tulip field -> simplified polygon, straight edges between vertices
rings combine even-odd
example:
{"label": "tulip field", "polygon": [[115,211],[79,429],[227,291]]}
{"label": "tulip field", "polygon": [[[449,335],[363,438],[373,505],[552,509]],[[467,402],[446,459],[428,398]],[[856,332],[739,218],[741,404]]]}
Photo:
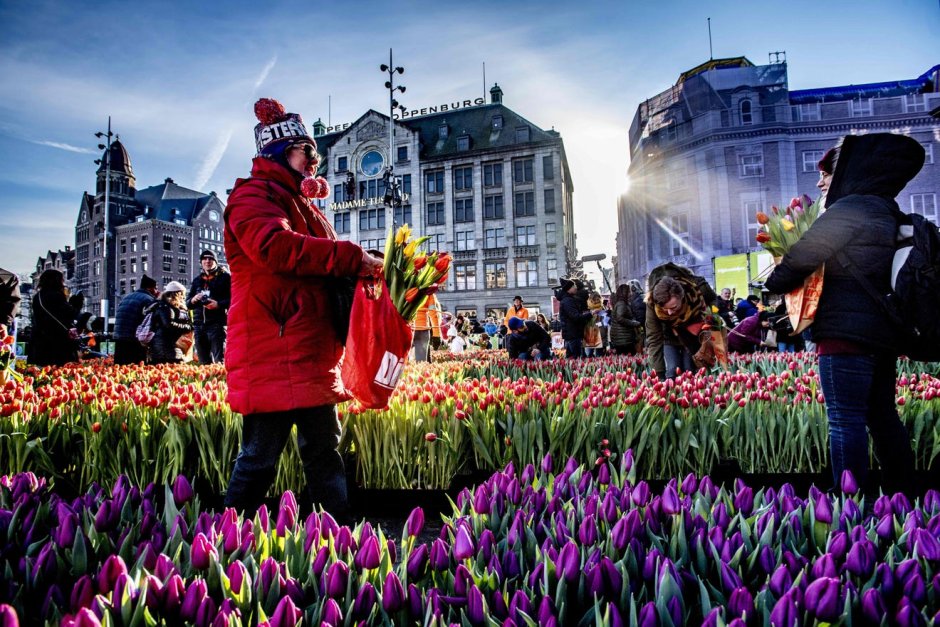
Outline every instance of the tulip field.
{"label": "tulip field", "polygon": [[[768,354],[733,358],[731,372],[690,372],[666,383],[648,375],[644,364],[631,356],[525,364],[482,351],[429,364],[409,365],[386,411],[363,410],[350,402],[340,408],[344,431],[341,447],[361,488],[444,489],[468,473],[489,478],[456,494],[439,534],[427,540],[424,511],[415,508],[402,529],[383,529],[364,521],[348,528],[321,511],[304,515],[295,498],[304,480],[295,441],[280,459],[271,505],[250,516],[202,505],[224,491],[240,442],[240,420],[227,409],[222,367],[77,365],[48,369],[20,368],[24,378],[7,382],[0,392],[0,625],[372,625],[681,625],[928,624],[940,620],[940,494],[866,496],[847,473],[834,493],[790,486],[757,489],[740,480],[718,485],[711,477],[717,464],[733,460],[746,473],[821,473],[827,468],[827,424],[813,356]],[[902,361],[897,391],[900,415],[910,431],[918,470],[935,470],[940,452],[940,382],[935,365]]]}

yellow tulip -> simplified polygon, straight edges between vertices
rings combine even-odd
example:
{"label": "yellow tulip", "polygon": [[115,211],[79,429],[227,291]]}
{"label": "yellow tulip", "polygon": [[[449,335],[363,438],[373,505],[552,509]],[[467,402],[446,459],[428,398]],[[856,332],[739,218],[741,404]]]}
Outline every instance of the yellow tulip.
{"label": "yellow tulip", "polygon": [[795,227],[794,223],[788,219],[784,218],[780,222],[785,231],[792,231]]}
{"label": "yellow tulip", "polygon": [[399,245],[403,244],[410,239],[411,231],[408,225],[402,225],[396,233],[395,239],[395,243]]}
{"label": "yellow tulip", "polygon": [[403,254],[406,259],[410,259],[415,253],[417,246],[417,240],[413,240],[408,243],[404,249]]}

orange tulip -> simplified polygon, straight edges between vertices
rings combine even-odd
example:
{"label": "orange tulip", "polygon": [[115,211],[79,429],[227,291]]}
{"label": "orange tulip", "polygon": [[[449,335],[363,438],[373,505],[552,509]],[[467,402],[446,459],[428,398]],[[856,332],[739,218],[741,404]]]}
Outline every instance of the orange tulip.
{"label": "orange tulip", "polygon": [[416,287],[412,287],[407,290],[405,294],[405,298],[406,302],[413,302],[418,295],[420,290]]}
{"label": "orange tulip", "polygon": [[422,269],[427,263],[428,259],[426,255],[419,255],[414,258],[414,269],[417,271]]}
{"label": "orange tulip", "polygon": [[768,223],[769,221],[769,217],[766,213],[762,212],[757,212],[756,217],[758,223],[763,225]]}
{"label": "orange tulip", "polygon": [[446,273],[449,268],[451,259],[447,253],[441,255],[435,263],[435,267],[437,271],[442,273]]}

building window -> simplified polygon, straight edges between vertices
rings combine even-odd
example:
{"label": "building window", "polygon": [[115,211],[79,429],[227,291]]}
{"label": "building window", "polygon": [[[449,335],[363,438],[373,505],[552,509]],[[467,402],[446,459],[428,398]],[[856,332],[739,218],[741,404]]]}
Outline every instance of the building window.
{"label": "building window", "polygon": [[455,276],[455,290],[461,291],[476,290],[476,264],[454,264]]}
{"label": "building window", "polygon": [[818,103],[809,103],[807,104],[801,104],[796,107],[797,121],[820,121],[820,109]]}
{"label": "building window", "polygon": [[441,225],[445,224],[444,202],[429,202],[427,205],[427,225]]}
{"label": "building window", "polygon": [[126,281],[122,278],[119,282],[119,286],[120,294],[126,294]]}
{"label": "building window", "polygon": [[684,212],[675,214],[671,217],[671,228],[675,235],[671,240],[671,254],[674,256],[682,255],[684,251],[683,242],[687,241],[689,236],[688,229],[688,213]]}
{"label": "building window", "polygon": [[182,238],[178,238],[178,252],[181,253],[186,253],[187,251],[187,240],[188,239],[180,237]]}
{"label": "building window", "polygon": [[173,235],[163,235],[163,250],[173,250]]}
{"label": "building window", "polygon": [[502,186],[502,163],[492,163],[490,164],[483,164],[483,170],[484,186],[489,187]]}
{"label": "building window", "polygon": [[872,115],[872,98],[859,98],[851,101],[851,109],[853,117],[870,116]]}
{"label": "building window", "polygon": [[513,161],[513,179],[515,183],[531,183],[533,180],[533,158],[526,158],[524,159],[518,159]]}
{"label": "building window", "polygon": [[351,229],[351,216],[350,212],[339,212],[334,214],[334,228],[337,233],[349,233]]}
{"label": "building window", "polygon": [[456,191],[472,190],[473,181],[472,183],[472,166],[467,166],[465,167],[456,167],[453,169],[454,187]]}
{"label": "building window", "polygon": [[485,249],[501,248],[506,246],[505,233],[505,228],[494,228],[484,230],[485,240]]}
{"label": "building window", "polygon": [[183,274],[188,274],[188,265],[186,257],[178,257],[178,273]]}
{"label": "building window", "polygon": [[484,219],[503,219],[505,216],[504,210],[503,195],[490,195],[484,197]]}
{"label": "building window", "polygon": [[525,126],[516,128],[515,133],[515,143],[521,143],[528,142],[530,139],[530,130],[528,126]]}
{"label": "building window", "polygon": [[553,188],[544,190],[544,211],[547,215],[555,212],[555,193]]}
{"label": "building window", "polygon": [[445,233],[428,234],[428,239],[426,244],[428,252],[442,251],[446,250]]}
{"label": "building window", "polygon": [[669,120],[664,129],[663,134],[664,140],[669,143],[677,141],[677,125],[675,119]]}
{"label": "building window", "polygon": [[515,226],[515,246],[531,246],[536,244],[535,225],[530,225],[528,226]]}
{"label": "building window", "polygon": [[557,284],[559,280],[558,269],[558,264],[557,259],[553,258],[546,259],[548,279],[551,285]]}
{"label": "building window", "polygon": [[739,105],[740,109],[741,125],[748,125],[752,124],[753,120],[752,109],[752,102],[748,99],[742,99]]}
{"label": "building window", "polygon": [[520,192],[515,194],[514,199],[514,215],[518,217],[531,216],[535,215],[534,193],[530,191],[531,192]]}
{"label": "building window", "polygon": [[120,250],[121,254],[126,254],[127,250],[127,244],[126,239],[122,238],[120,241]]}
{"label": "building window", "polygon": [[933,154],[932,142],[923,142],[922,145],[925,151],[925,165],[934,163]]}
{"label": "building window", "polygon": [[146,256],[142,256],[141,259],[141,268],[144,273],[148,272],[149,270],[148,257]]}
{"label": "building window", "polygon": [[823,157],[826,151],[802,151],[802,172],[816,172],[818,169],[818,163]]}
{"label": "building window", "polygon": [[474,231],[459,231],[455,233],[455,251],[468,251],[475,249]]}
{"label": "building window", "polygon": [[671,165],[666,169],[665,177],[666,187],[667,191],[674,191],[682,189],[686,187],[687,172],[684,162],[679,162]]}
{"label": "building window", "polygon": [[524,259],[522,260],[516,260],[516,287],[533,287],[538,285],[537,260],[531,259]]}
{"label": "building window", "polygon": [[400,183],[400,187],[401,191],[405,194],[412,194],[411,174],[406,174],[401,177]]}
{"label": "building window", "polygon": [[149,246],[149,239],[148,235],[142,235],[141,238],[141,250],[145,250],[144,251],[148,250]]}
{"label": "building window", "polygon": [[485,289],[491,289],[506,288],[507,270],[505,262],[492,262],[484,264],[484,271]]}
{"label": "building window", "polygon": [[397,161],[402,162],[408,161],[408,146],[399,146],[397,149]]}
{"label": "building window", "polygon": [[471,222],[474,220],[473,203],[473,199],[472,198],[462,198],[454,200],[454,221],[458,223],[463,222]]}
{"label": "building window", "polygon": [[439,139],[447,139],[448,135],[448,128],[447,124],[441,124],[439,127]]}
{"label": "building window", "polygon": [[122,258],[119,263],[120,270],[120,274],[125,274],[126,272],[126,260]]}
{"label": "building window", "polygon": [[937,216],[936,195],[933,193],[921,193],[919,194],[911,194],[911,212],[919,214],[935,222],[937,221]]}
{"label": "building window", "polygon": [[162,268],[164,272],[170,272],[172,268],[172,263],[173,259],[171,255],[163,255],[163,259]]}
{"label": "building window", "polygon": [[544,180],[553,180],[554,178],[553,158],[552,155],[543,156],[543,176]]}
{"label": "building window", "polygon": [[344,172],[348,170],[348,156],[341,156],[337,158],[337,172]]}
{"label": "building window", "polygon": [[495,130],[500,130],[503,126],[503,115],[495,115],[492,119],[492,128]]}
{"label": "building window", "polygon": [[362,231],[380,229],[385,229],[386,225],[385,209],[362,210],[359,214],[359,230]]}
{"label": "building window", "polygon": [[334,184],[333,199],[334,203],[340,203],[345,202],[344,194],[345,184]]}
{"label": "building window", "polygon": [[385,192],[385,182],[381,179],[373,179],[365,181],[359,181],[359,194],[360,198],[377,198],[383,196]]}
{"label": "building window", "polygon": [[909,113],[916,112],[925,112],[927,109],[926,99],[924,94],[909,94],[904,96],[905,112]]}
{"label": "building window", "polygon": [[130,292],[132,292],[136,291],[137,285],[137,283],[136,278],[131,278],[130,281]]}
{"label": "building window", "polygon": [[552,222],[545,223],[546,241],[546,245],[556,245],[556,224]]}
{"label": "building window", "polygon": [[470,148],[470,137],[466,135],[458,137],[457,143],[457,151],[468,151]]}
{"label": "building window", "polygon": [[137,259],[135,258],[131,258],[130,263],[130,272],[133,274],[137,274],[138,270],[137,265]]}
{"label": "building window", "polygon": [[763,206],[761,200],[749,200],[743,202],[744,222],[746,226],[746,243],[747,247],[752,248],[757,245],[756,236],[760,228],[760,224],[757,221],[756,217],[757,213],[763,210]]}
{"label": "building window", "polygon": [[405,206],[395,208],[393,214],[393,218],[395,225],[399,226],[405,224],[413,224],[412,219],[412,209],[411,205],[403,205]]}
{"label": "building window", "polygon": [[739,157],[740,163],[740,178],[759,176],[763,176],[763,157],[761,153],[757,155],[742,155]]}
{"label": "building window", "polygon": [[368,239],[360,240],[360,247],[366,250],[384,251],[386,244],[386,238],[380,238],[376,239]]}
{"label": "building window", "polygon": [[94,251],[93,255],[97,257],[101,255],[101,244],[100,240],[94,242]]}
{"label": "building window", "polygon": [[444,193],[444,170],[437,170],[435,171],[426,173],[426,191],[430,194],[440,194]]}

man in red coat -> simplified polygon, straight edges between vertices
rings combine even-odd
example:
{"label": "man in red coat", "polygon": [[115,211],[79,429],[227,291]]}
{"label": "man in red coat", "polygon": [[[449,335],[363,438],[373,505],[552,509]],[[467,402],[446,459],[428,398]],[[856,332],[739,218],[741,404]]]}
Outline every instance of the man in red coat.
{"label": "man in red coat", "polygon": [[225,211],[225,248],[232,279],[226,354],[228,401],[233,411],[243,414],[242,447],[235,464],[224,505],[252,513],[261,504],[274,479],[276,464],[295,424],[305,472],[307,500],[343,519],[349,516],[344,464],[337,449],[341,432],[334,404],[347,398],[339,375],[344,349],[334,329],[327,283],[333,277],[363,276],[381,273],[382,262],[351,242],[338,241],[330,223],[308,199],[328,196],[328,182],[314,176],[318,165],[317,147],[298,114],[288,114],[276,100],[260,99],[254,107],[260,123],[254,128],[258,154],[254,159],[250,178],[237,180]]}

